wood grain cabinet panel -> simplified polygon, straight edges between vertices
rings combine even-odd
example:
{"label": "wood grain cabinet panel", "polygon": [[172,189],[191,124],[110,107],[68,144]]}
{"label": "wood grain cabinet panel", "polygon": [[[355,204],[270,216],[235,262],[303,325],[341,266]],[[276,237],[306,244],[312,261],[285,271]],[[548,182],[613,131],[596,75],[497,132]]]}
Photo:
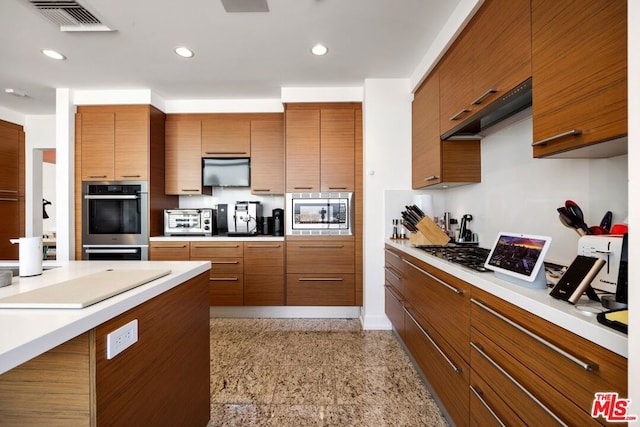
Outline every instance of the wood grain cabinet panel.
{"label": "wood grain cabinet panel", "polygon": [[251,121],[249,117],[244,117],[237,115],[226,116],[222,114],[214,117],[207,117],[202,120],[202,157],[232,157],[245,158],[251,156]]}
{"label": "wood grain cabinet panel", "polygon": [[320,160],[320,187],[322,192],[339,191],[354,192],[355,178],[355,113],[353,109],[338,109],[322,108],[320,114],[320,139],[321,143]]}
{"label": "wood grain cabinet panel", "polygon": [[287,285],[286,289],[287,293],[286,301],[288,306],[353,306],[355,301],[354,282],[354,274],[344,274],[328,272],[321,274],[308,273],[304,274],[287,274]]}
{"label": "wood grain cabinet panel", "polygon": [[175,242],[149,242],[149,259],[155,261],[190,261],[190,242],[181,242],[177,241]]}
{"label": "wood grain cabinet panel", "polygon": [[259,306],[281,306],[285,305],[285,282],[284,259],[284,242],[274,242],[267,241],[263,242],[244,242],[244,305]]}
{"label": "wood grain cabinet panel", "polygon": [[405,339],[405,315],[401,299],[400,298],[395,291],[393,286],[386,284],[385,287],[385,313],[391,322],[395,330],[401,339]]}
{"label": "wood grain cabinet panel", "polygon": [[20,158],[20,139],[23,132],[22,127],[18,125],[0,120],[0,197],[14,197],[19,195],[20,167],[21,169]]}
{"label": "wood grain cabinet panel", "polygon": [[320,109],[295,109],[287,108],[285,112],[286,162],[286,192],[320,192]]}
{"label": "wood grain cabinet panel", "polygon": [[427,78],[415,94],[412,106],[412,188],[416,189],[439,184],[472,183],[481,181],[481,153],[479,140],[449,141],[442,141],[440,137],[440,101],[439,80],[440,72],[437,68]]}
{"label": "wood grain cabinet panel", "polygon": [[[470,375],[470,426],[475,427],[485,427],[526,426],[523,420],[515,413],[513,409],[504,402],[486,382],[472,369]],[[538,426],[542,423],[536,423]],[[517,408],[519,405],[512,407]]]}
{"label": "wood grain cabinet panel", "polygon": [[301,241],[287,241],[287,273],[323,273],[327,272],[334,273],[354,273],[354,240],[319,240],[315,238]]}
{"label": "wood grain cabinet panel", "polygon": [[209,277],[209,304],[212,306],[242,306],[244,302],[244,269],[243,246],[242,242],[191,242],[190,251],[191,260],[209,260],[212,265]]}
{"label": "wood grain cabinet panel", "polygon": [[0,221],[0,259],[17,260],[19,253],[18,245],[11,244],[9,239],[17,238],[24,235],[24,134],[22,126],[0,120],[0,217],[3,221]]}
{"label": "wood grain cabinet panel", "polygon": [[115,180],[115,112],[111,111],[93,111],[84,109],[77,112],[80,116],[82,153],[81,155],[82,181]]}
{"label": "wood grain cabinet panel", "polygon": [[145,108],[119,111],[115,112],[115,176],[116,180],[148,180],[149,151],[150,147],[149,140],[149,129],[150,123],[149,110]]}
{"label": "wood grain cabinet panel", "polygon": [[[532,51],[534,87],[533,98],[533,156],[540,157],[554,155],[627,135],[627,2],[618,0],[561,1],[545,0],[532,0]],[[611,152],[595,150],[594,156],[604,157],[626,153],[626,144],[624,150]],[[583,151],[562,154],[567,157],[581,157]]]}
{"label": "wood grain cabinet panel", "polygon": [[282,115],[278,118],[263,120],[251,120],[251,190],[253,194],[284,194],[285,190],[285,185],[284,120]]}
{"label": "wood grain cabinet panel", "polygon": [[188,195],[211,194],[211,190],[203,192],[202,177],[201,140],[201,121],[196,119],[190,120],[179,120],[167,120],[165,126],[166,149],[165,166],[165,193],[173,195]]}

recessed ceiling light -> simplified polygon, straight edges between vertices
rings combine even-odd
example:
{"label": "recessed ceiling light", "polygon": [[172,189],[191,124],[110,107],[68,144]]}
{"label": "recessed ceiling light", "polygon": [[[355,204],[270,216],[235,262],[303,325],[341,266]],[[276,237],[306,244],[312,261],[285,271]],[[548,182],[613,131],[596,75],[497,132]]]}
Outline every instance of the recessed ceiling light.
{"label": "recessed ceiling light", "polygon": [[60,60],[65,60],[66,58],[64,55],[54,50],[50,49],[42,49],[41,52],[48,57],[53,59]]}
{"label": "recessed ceiling light", "polygon": [[185,58],[191,58],[194,56],[194,52],[188,48],[186,47],[181,46],[174,49],[174,52],[178,55]]}
{"label": "recessed ceiling light", "polygon": [[316,45],[312,47],[311,51],[314,55],[318,56],[322,56],[326,54],[328,52],[328,48],[325,46],[321,44],[316,44]]}
{"label": "recessed ceiling light", "polygon": [[13,88],[6,88],[5,91],[5,93],[13,95],[19,97],[26,97],[27,95],[28,94],[24,92]]}

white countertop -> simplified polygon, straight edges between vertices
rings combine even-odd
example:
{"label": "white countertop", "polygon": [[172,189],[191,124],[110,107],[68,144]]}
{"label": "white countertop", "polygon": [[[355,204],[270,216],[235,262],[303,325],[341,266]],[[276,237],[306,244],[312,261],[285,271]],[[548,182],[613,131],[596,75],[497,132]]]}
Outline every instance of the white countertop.
{"label": "white countertop", "polygon": [[472,285],[576,334],[624,357],[628,357],[628,342],[627,335],[598,323],[595,314],[585,312],[589,308],[602,308],[599,303],[590,302],[585,295],[575,307],[564,301],[550,297],[548,289],[532,289],[520,286],[495,277],[493,273],[488,272],[482,273],[451,263],[412,246],[408,240],[400,241],[387,239],[385,243],[416,258],[457,277]]}
{"label": "white countertop", "polygon": [[[108,269],[171,269],[170,274],[117,295],[82,309],[0,309],[0,374],[5,372],[155,297],[179,285],[189,279],[209,270],[211,262],[205,261],[72,261],[63,266],[45,271],[39,276],[20,278],[15,276],[11,285],[0,288],[0,298],[74,279]],[[18,265],[4,262],[1,266]]]}
{"label": "white countertop", "polygon": [[283,241],[285,240],[284,236],[255,235],[257,236],[210,236],[206,237],[202,236],[159,236],[151,237],[150,241],[154,242],[189,241]]}

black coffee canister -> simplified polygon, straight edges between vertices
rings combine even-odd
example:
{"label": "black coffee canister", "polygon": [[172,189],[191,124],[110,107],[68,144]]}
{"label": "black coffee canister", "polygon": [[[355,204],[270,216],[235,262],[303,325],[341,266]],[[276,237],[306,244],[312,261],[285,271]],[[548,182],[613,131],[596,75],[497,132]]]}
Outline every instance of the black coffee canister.
{"label": "black coffee canister", "polygon": [[284,210],[278,208],[272,211],[273,223],[272,236],[284,236]]}
{"label": "black coffee canister", "polygon": [[273,225],[273,221],[272,217],[266,217],[266,216],[261,218],[261,226],[260,230],[262,235],[271,235],[272,233]]}

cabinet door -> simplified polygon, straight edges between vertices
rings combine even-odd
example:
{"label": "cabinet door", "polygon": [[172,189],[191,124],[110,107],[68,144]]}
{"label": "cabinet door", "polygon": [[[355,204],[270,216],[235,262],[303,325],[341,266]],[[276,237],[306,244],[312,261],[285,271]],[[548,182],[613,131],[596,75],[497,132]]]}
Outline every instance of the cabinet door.
{"label": "cabinet door", "polygon": [[473,101],[479,110],[526,80],[531,76],[531,23],[530,0],[487,0],[474,18],[475,22],[473,29],[474,33],[473,41],[475,54],[473,80],[474,92]]}
{"label": "cabinet door", "polygon": [[165,125],[165,194],[176,195],[202,194],[201,136],[201,120],[191,120],[189,121],[167,121]]}
{"label": "cabinet door", "polygon": [[82,180],[90,181],[103,180],[114,180],[115,150],[114,152],[115,136],[115,112],[81,112],[81,156]]}
{"label": "cabinet door", "polygon": [[143,107],[134,109],[115,112],[115,180],[148,180],[149,150],[149,112],[147,107]]}
{"label": "cabinet door", "polygon": [[437,69],[430,74],[415,94],[412,106],[412,188],[416,189],[442,182],[440,126],[439,85],[439,73]]}
{"label": "cabinet door", "polygon": [[253,194],[284,194],[284,123],[283,119],[276,119],[272,120],[251,120],[251,190]]}
{"label": "cabinet door", "polygon": [[440,134],[445,133],[473,113],[474,109],[470,102],[474,99],[473,78],[473,37],[470,33],[472,29],[468,28],[459,36],[442,61],[440,67]]}
{"label": "cabinet door", "polygon": [[532,54],[534,87],[532,108],[534,157],[542,157],[626,135],[627,131],[627,2],[619,0],[560,1],[550,0],[532,0]]}
{"label": "cabinet door", "polygon": [[285,116],[286,136],[286,192],[299,192],[320,191],[320,109],[288,109]]}
{"label": "cabinet door", "polygon": [[287,297],[286,301],[288,306],[353,306],[355,301],[354,274],[338,274],[330,273],[328,274],[287,274]]}
{"label": "cabinet door", "polygon": [[0,197],[14,197],[18,195],[19,187],[20,165],[20,135],[21,131],[19,126],[6,122],[0,121]]}
{"label": "cabinet door", "polygon": [[13,260],[18,260],[19,249],[17,244],[10,243],[9,239],[20,238],[20,222],[21,218],[20,214],[21,200],[16,194],[8,195],[0,193],[0,222],[0,259]]}
{"label": "cabinet door", "polygon": [[249,117],[223,116],[215,117],[202,120],[202,157],[231,157],[246,158],[251,156],[251,136],[250,121]]}
{"label": "cabinet door", "polygon": [[322,109],[320,113],[320,167],[321,191],[354,191],[355,177],[355,112],[351,109]]}
{"label": "cabinet door", "polygon": [[287,273],[322,273],[326,272],[337,273],[354,273],[355,253],[355,245],[353,240],[308,240],[304,241],[287,241]]}

